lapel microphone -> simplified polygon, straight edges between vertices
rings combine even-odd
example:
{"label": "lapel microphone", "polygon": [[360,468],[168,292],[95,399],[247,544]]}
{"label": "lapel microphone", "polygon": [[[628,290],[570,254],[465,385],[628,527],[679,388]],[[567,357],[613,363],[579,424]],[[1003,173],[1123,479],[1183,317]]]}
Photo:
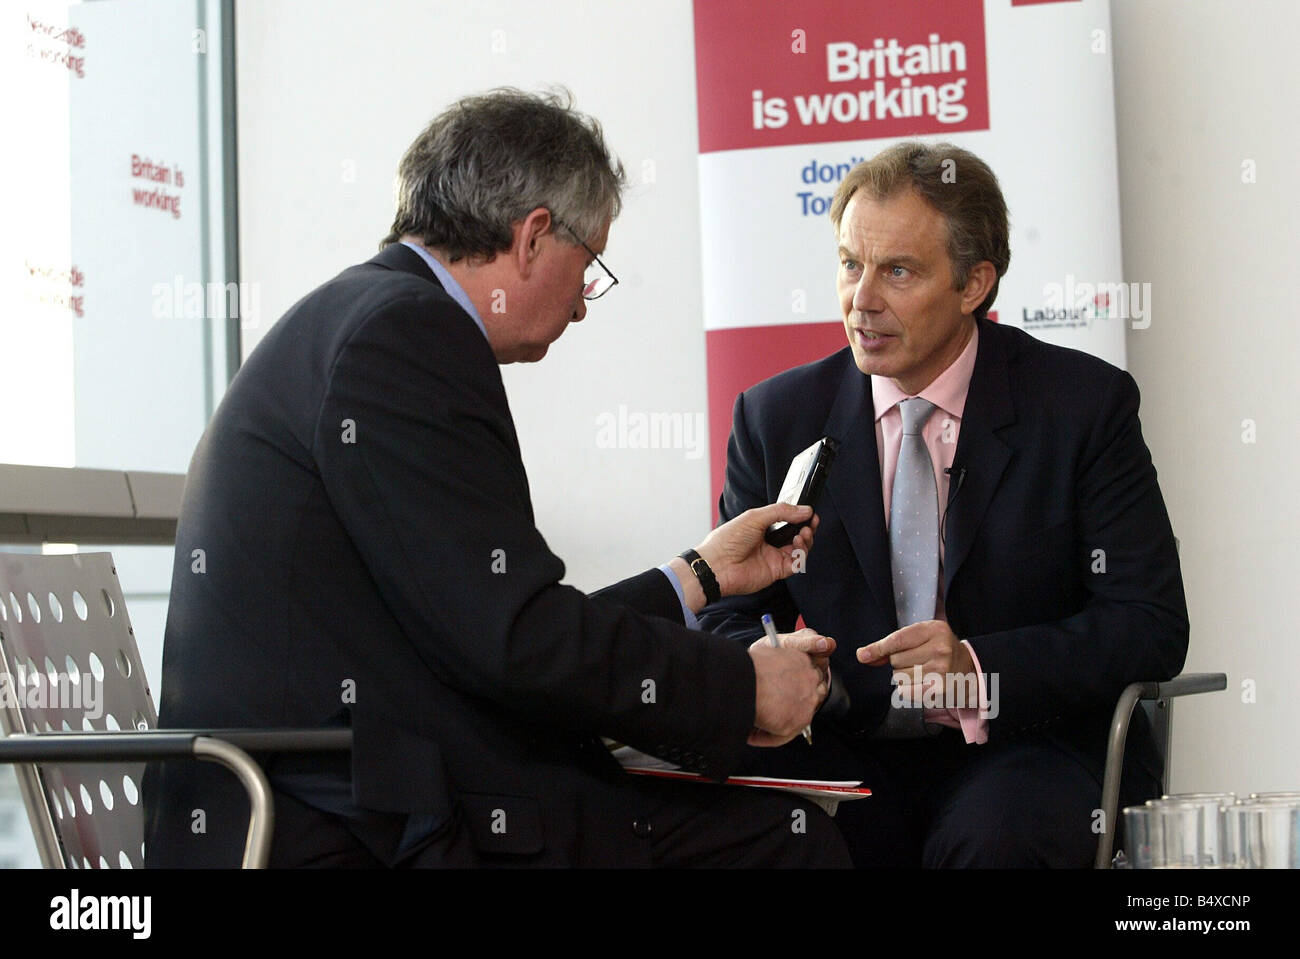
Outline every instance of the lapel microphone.
{"label": "lapel microphone", "polygon": [[[960,491],[966,474],[966,467],[959,467],[957,471],[956,485],[951,489],[941,522],[940,536],[946,549],[946,521],[950,508]],[[954,467],[946,467],[943,472],[951,478],[954,472]]]}

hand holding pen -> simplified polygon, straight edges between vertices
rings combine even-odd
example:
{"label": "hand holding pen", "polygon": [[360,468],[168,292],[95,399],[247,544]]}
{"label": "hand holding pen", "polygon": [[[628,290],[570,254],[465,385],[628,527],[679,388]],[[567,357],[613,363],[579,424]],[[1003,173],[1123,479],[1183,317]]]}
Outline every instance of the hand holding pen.
{"label": "hand holding pen", "polygon": [[[829,672],[828,659],[835,646],[834,640],[808,628],[784,635],[778,634],[769,614],[763,618],[766,637],[753,643],[750,648],[759,682],[759,698],[755,728],[750,737],[751,746],[781,746],[802,728],[805,739],[811,743],[810,719],[825,698],[828,688]],[[798,657],[790,657],[789,653],[804,653]]]}

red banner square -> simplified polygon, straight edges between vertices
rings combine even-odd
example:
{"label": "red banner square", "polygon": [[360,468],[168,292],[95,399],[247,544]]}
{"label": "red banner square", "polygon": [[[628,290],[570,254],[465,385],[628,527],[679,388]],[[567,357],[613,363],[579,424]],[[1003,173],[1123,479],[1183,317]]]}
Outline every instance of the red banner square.
{"label": "red banner square", "polygon": [[983,1],[975,0],[832,0],[795,4],[777,0],[696,0],[694,5],[700,152],[780,145],[876,139],[989,128]]}

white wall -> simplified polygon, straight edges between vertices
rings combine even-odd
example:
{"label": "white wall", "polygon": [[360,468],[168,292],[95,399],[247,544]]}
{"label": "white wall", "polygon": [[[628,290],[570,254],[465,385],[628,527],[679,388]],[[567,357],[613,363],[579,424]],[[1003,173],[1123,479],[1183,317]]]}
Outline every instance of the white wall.
{"label": "white wall", "polygon": [[[1143,390],[1142,418],[1180,547],[1193,633],[1187,670],[1227,672],[1229,691],[1182,702],[1176,710],[1173,787],[1179,790],[1300,789],[1300,764],[1293,738],[1300,723],[1296,678],[1300,671],[1292,605],[1300,530],[1295,490],[1300,461],[1295,413],[1300,401],[1295,365],[1300,349],[1295,277],[1300,256],[1298,157],[1300,142],[1294,97],[1300,85],[1295,49],[1300,33],[1300,7],[1290,0],[1112,0],[1125,279],[1151,283],[1153,308],[1150,328],[1128,334],[1129,368]],[[1243,160],[1256,163],[1257,183],[1242,183]],[[1243,704],[1242,682],[1256,683],[1256,702]],[[1242,442],[1245,419],[1256,423],[1256,443]]]}
{"label": "white wall", "polygon": [[[300,296],[341,268],[370,256],[390,223],[392,175],[401,152],[423,124],[457,95],[498,85],[568,84],[582,108],[602,119],[611,143],[637,179],[650,160],[655,182],[638,185],[610,238],[608,262],[623,282],[558,343],[540,366],[507,368],[506,376],[541,527],[577,585],[590,589],[665,559],[701,538],[710,520],[706,459],[688,460],[682,451],[600,450],[595,443],[597,415],[625,404],[635,410],[705,412],[691,8],[687,0],[626,0],[617,4],[504,2],[436,5],[419,0],[279,0],[238,5],[241,279],[261,284],[262,330]],[[1126,280],[1151,282],[1155,308],[1150,330],[1129,333],[1129,364],[1144,392],[1143,421],[1181,545],[1194,632],[1188,669],[1229,671],[1232,690],[1185,703],[1179,710],[1173,785],[1178,789],[1300,789],[1300,774],[1286,740],[1300,716],[1288,686],[1300,659],[1284,610],[1298,526],[1290,489],[1299,465],[1285,413],[1300,400],[1289,366],[1298,345],[1290,277],[1297,257],[1295,163],[1297,136],[1288,97],[1300,86],[1291,56],[1300,13],[1287,1],[1112,0]],[[1240,183],[1240,162],[1249,156],[1258,162],[1258,184]],[[1244,706],[1238,690],[1246,677],[1258,682],[1258,703]],[[1241,420],[1258,423],[1258,443],[1241,443]]]}
{"label": "white wall", "polygon": [[[601,119],[609,141],[637,183],[612,231],[605,260],[621,282],[554,346],[541,365],[505,367],[505,377],[531,483],[539,527],[568,567],[568,581],[589,590],[665,561],[702,538],[711,523],[706,456],[688,460],[684,451],[598,449],[596,417],[625,403],[631,410],[706,413],[702,328],[691,6],[684,0],[628,0],[615,4],[498,2],[435,5],[424,0],[279,0],[237,5],[241,280],[261,283],[262,330],[245,330],[246,347],[296,299],[342,268],[372,256],[391,222],[393,173],[403,150],[428,121],[459,95],[501,85],[536,89],[553,82],[569,86],[580,108]],[[652,162],[654,183],[642,182],[648,161]]]}

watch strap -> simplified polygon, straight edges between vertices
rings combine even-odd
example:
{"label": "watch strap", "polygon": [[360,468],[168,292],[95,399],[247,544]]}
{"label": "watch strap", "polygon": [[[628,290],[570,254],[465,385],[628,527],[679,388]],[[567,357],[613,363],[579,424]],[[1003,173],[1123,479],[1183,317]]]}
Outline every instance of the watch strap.
{"label": "watch strap", "polygon": [[689,566],[699,582],[706,598],[706,603],[711,604],[717,602],[722,598],[719,584],[714,573],[706,561],[693,549],[688,549],[679,555]]}

